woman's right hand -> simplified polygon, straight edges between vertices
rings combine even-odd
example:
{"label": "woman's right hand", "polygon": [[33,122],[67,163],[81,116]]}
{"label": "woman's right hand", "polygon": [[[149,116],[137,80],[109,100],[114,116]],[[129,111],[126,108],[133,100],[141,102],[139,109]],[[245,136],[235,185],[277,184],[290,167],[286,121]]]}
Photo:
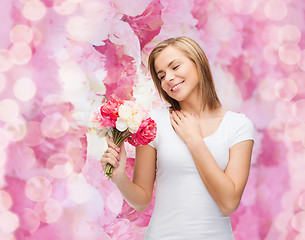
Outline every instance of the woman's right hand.
{"label": "woman's right hand", "polygon": [[126,174],[126,153],[124,145],[124,143],[123,142],[119,148],[115,143],[114,143],[112,138],[107,138],[108,149],[105,152],[102,156],[101,161],[103,169],[104,171],[107,163],[111,164],[114,168],[111,179],[114,183],[122,174]]}

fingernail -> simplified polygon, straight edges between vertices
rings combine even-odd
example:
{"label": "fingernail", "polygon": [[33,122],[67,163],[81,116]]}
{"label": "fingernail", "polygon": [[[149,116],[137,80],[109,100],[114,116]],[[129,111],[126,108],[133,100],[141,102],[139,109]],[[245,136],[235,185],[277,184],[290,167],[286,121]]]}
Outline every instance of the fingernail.
{"label": "fingernail", "polygon": [[116,147],[116,151],[119,152],[120,152],[120,148],[118,147]]}

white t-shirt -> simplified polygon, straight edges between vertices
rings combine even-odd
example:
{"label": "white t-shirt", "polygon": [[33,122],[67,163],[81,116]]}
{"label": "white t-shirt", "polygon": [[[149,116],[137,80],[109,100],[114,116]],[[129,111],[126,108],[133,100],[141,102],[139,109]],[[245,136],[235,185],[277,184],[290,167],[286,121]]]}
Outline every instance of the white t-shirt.
{"label": "white t-shirt", "polygon": [[[157,123],[157,135],[153,142],[149,144],[157,150],[156,175],[156,192],[155,205],[153,213],[145,235],[145,240],[201,240],[205,239],[212,240],[230,240],[234,239],[229,216],[223,215],[218,206],[207,190],[198,172],[191,155],[186,145],[175,132],[170,123],[169,112],[168,108],[164,108],[152,111],[151,116]],[[254,130],[252,122],[243,114],[227,111],[215,133],[203,139],[209,150],[222,170],[226,168],[229,158],[229,148],[235,144],[245,140],[254,139]]]}

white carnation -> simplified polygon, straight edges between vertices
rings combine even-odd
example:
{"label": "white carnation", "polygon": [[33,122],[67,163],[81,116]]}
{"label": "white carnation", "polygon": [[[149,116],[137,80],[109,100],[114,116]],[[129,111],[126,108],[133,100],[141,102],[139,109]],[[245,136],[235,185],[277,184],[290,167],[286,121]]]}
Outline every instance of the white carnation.
{"label": "white carnation", "polygon": [[138,129],[142,121],[142,115],[140,114],[136,114],[134,115],[130,118],[128,119],[127,124],[130,132],[133,133],[137,132]]}
{"label": "white carnation", "polygon": [[121,119],[120,121],[120,126],[124,122],[128,128],[131,133],[136,133],[143,119],[142,112],[139,104],[135,102],[131,101],[127,101],[119,107],[119,116],[121,116],[117,119]]}
{"label": "white carnation", "polygon": [[125,121],[123,120],[125,119],[123,119],[119,117],[120,118],[117,118],[116,124],[116,128],[120,131],[122,132],[126,130],[127,129],[127,125]]}

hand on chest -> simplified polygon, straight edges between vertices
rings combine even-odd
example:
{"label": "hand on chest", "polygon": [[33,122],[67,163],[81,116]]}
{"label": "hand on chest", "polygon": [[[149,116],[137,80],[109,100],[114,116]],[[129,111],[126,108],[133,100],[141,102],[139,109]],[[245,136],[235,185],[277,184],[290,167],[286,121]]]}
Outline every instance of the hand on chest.
{"label": "hand on chest", "polygon": [[[196,171],[196,167],[193,161],[192,155],[190,154],[189,150],[184,142],[175,131],[172,127],[168,128],[171,123],[167,119],[159,130],[161,131],[160,138],[159,147],[157,151],[158,157],[158,167],[162,169],[168,169],[175,172],[185,171],[190,172]],[[213,156],[222,169],[224,169],[227,163],[228,159],[228,150],[227,146],[226,139],[220,127],[224,127],[222,123],[223,117],[217,118],[211,118],[198,121],[200,134],[202,137],[202,141],[204,141]]]}
{"label": "hand on chest", "polygon": [[170,122],[174,130],[184,142],[188,141],[189,139],[196,138],[205,138],[215,133],[219,127],[224,117],[225,113],[222,112],[216,115],[206,117],[202,116],[200,117],[182,110],[180,111],[173,111],[170,115]]}

